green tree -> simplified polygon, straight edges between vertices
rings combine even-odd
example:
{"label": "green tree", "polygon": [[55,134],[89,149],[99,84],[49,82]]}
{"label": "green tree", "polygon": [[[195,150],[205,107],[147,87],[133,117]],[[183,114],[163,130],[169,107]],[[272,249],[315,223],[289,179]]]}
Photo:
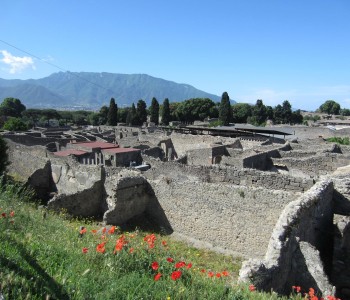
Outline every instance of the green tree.
{"label": "green tree", "polygon": [[208,98],[192,98],[179,103],[176,108],[176,116],[178,120],[186,122],[192,122],[196,120],[203,120],[207,117],[213,117],[218,115],[216,104],[210,99]]}
{"label": "green tree", "polygon": [[108,111],[107,120],[107,125],[112,126],[116,126],[118,121],[118,108],[115,102],[115,99],[111,97],[110,104]]}
{"label": "green tree", "polygon": [[350,109],[343,108],[342,110],[341,108],[341,112],[340,112],[342,116],[350,116]]}
{"label": "green tree", "polygon": [[275,107],[274,112],[274,120],[276,124],[280,124],[283,123],[283,109],[281,105],[279,104]]}
{"label": "green tree", "polygon": [[319,109],[322,113],[332,114],[337,115],[341,112],[340,111],[341,108],[339,104],[333,100],[328,100],[320,106]]}
{"label": "green tree", "polygon": [[8,148],[6,143],[4,139],[0,135],[0,175],[3,174],[6,170],[6,168],[9,164],[8,158],[8,154],[7,152]]}
{"label": "green tree", "polygon": [[297,110],[293,112],[292,113],[291,119],[291,123],[296,124],[302,124],[304,119],[301,113],[300,109],[298,110]]}
{"label": "green tree", "polygon": [[292,112],[291,105],[288,100],[285,100],[282,105],[282,113],[283,123],[286,124],[291,123],[292,116]]}
{"label": "green tree", "polygon": [[260,125],[266,122],[267,116],[267,111],[266,107],[261,99],[258,99],[255,104],[252,111],[252,117],[251,119],[252,123],[257,124],[255,125]]}
{"label": "green tree", "polygon": [[159,104],[156,98],[154,96],[152,99],[150,110],[150,121],[155,123],[157,126],[159,122]]}
{"label": "green tree", "polygon": [[0,107],[0,115],[3,115],[13,117],[21,117],[22,112],[25,111],[26,107],[22,104],[20,100],[16,98],[5,98],[1,104]]}
{"label": "green tree", "polygon": [[15,131],[26,131],[28,128],[26,124],[19,118],[10,117],[4,124],[3,127],[4,130]]}
{"label": "green tree", "polygon": [[30,125],[36,126],[36,125],[39,120],[41,116],[41,110],[37,109],[28,109],[24,111],[23,110],[22,115],[25,122],[26,120],[27,124],[32,124]]}
{"label": "green tree", "polygon": [[162,112],[162,124],[165,125],[169,125],[170,119],[171,121],[170,114],[170,108],[169,99],[167,98],[166,97],[163,103]]}
{"label": "green tree", "polygon": [[137,114],[136,125],[141,125],[145,122],[147,122],[147,106],[144,100],[140,99],[137,103],[137,107],[136,108]]}
{"label": "green tree", "polygon": [[224,92],[221,99],[219,113],[219,119],[225,126],[229,125],[230,122],[233,122],[233,115],[232,108],[231,106],[229,97],[227,92]]}
{"label": "green tree", "polygon": [[250,104],[244,103],[237,103],[232,106],[232,107],[234,119],[233,121],[237,123],[247,123],[248,116],[249,117],[251,117],[252,113],[252,107]]}
{"label": "green tree", "polygon": [[120,122],[127,123],[126,121],[128,113],[129,113],[130,109],[129,107],[126,107],[122,108],[118,108],[118,121]]}

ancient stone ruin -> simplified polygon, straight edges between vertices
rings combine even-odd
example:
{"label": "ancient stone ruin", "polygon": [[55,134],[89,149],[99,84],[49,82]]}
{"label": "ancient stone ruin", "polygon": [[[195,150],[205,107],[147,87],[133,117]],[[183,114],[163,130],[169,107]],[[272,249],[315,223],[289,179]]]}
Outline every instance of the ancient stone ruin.
{"label": "ancient stone ruin", "polygon": [[320,135],[305,137],[304,129],[299,129],[299,139],[293,136],[288,140],[265,135],[249,134],[236,137],[226,137],[203,134],[186,134],[151,128],[118,127],[101,127],[75,131],[44,130],[22,134],[10,133],[4,134],[10,148],[9,154],[11,162],[9,173],[33,187],[49,209],[59,211],[63,209],[73,216],[96,217],[108,224],[118,225],[135,224],[142,228],[146,224],[198,246],[245,258],[240,274],[240,280],[250,280],[260,289],[268,291],[272,289],[282,294],[290,294],[292,285],[298,285],[306,289],[313,286],[317,292],[324,295],[335,295],[348,300],[350,296],[350,200],[350,183],[348,177],[350,171],[346,167],[350,162],[350,148],[327,143]]}

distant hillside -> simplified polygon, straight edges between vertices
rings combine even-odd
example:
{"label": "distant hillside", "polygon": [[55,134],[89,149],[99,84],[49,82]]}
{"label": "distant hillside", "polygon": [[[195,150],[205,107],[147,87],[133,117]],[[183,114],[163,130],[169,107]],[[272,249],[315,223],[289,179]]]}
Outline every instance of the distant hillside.
{"label": "distant hillside", "polygon": [[115,98],[118,106],[129,106],[141,99],[145,100],[148,106],[154,96],[161,104],[166,97],[172,102],[177,101],[181,101],[192,98],[209,98],[216,102],[220,101],[221,97],[197,89],[187,84],[181,84],[154,77],[144,74],[129,74],[97,73],[81,72],[77,73],[69,72],[60,72],[41,79],[17,80],[19,79],[11,80],[0,79],[0,100],[9,97],[19,98],[27,107],[36,107],[40,108],[47,107],[58,108],[62,107],[77,108],[99,108],[103,105],[108,105],[111,98]]}

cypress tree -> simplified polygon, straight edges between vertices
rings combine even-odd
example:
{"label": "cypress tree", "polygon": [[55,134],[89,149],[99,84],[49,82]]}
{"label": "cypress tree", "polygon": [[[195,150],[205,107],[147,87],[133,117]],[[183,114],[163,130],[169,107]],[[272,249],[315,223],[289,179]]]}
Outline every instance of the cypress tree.
{"label": "cypress tree", "polygon": [[219,111],[219,121],[221,121],[223,125],[227,126],[231,122],[233,122],[233,115],[232,108],[230,102],[229,97],[227,92],[224,92],[222,95]]}
{"label": "cypress tree", "polygon": [[159,122],[159,104],[156,98],[154,96],[152,99],[150,110],[150,121],[155,123],[157,126]]}
{"label": "cypress tree", "polygon": [[107,125],[114,126],[116,126],[118,121],[118,117],[117,112],[118,114],[118,108],[115,102],[115,99],[111,97],[110,104],[108,111],[107,120]]}
{"label": "cypress tree", "polygon": [[146,111],[147,106],[144,100],[142,100],[142,99],[138,101],[136,109],[137,113],[137,125],[141,125],[145,122],[147,122],[147,109]]}
{"label": "cypress tree", "polygon": [[167,125],[169,125],[170,119],[170,106],[168,98],[166,98],[163,103],[162,116],[162,124]]}

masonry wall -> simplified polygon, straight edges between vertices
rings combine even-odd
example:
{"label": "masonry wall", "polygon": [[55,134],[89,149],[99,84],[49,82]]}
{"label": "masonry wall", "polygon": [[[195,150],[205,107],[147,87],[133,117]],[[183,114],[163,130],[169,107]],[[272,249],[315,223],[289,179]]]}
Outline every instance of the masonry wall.
{"label": "masonry wall", "polygon": [[311,179],[303,179],[272,172],[262,172],[252,169],[238,169],[234,167],[226,166],[188,166],[172,162],[160,163],[156,161],[151,161],[152,168],[143,174],[147,177],[153,180],[163,176],[172,179],[184,181],[187,180],[195,180],[203,182],[218,183],[224,182],[239,186],[258,187],[262,187],[267,189],[286,190],[284,191],[302,192],[308,190],[315,182]]}
{"label": "masonry wall", "polygon": [[323,175],[325,175],[335,170],[339,167],[344,166],[350,164],[350,156],[341,155],[332,153],[325,153],[324,155],[320,155],[309,157],[299,157],[301,158],[294,157],[272,158],[273,164],[284,165],[289,169],[297,169],[313,177],[317,177]]}
{"label": "masonry wall", "polygon": [[297,200],[292,202],[287,205],[281,214],[271,236],[267,251],[263,261],[251,260],[244,263],[240,273],[240,278],[244,280],[252,280],[257,287],[266,291],[274,290],[280,293],[288,293],[292,292],[292,285],[299,286],[306,291],[311,287],[325,295],[332,295],[332,287],[328,282],[326,274],[330,274],[333,242],[332,244],[333,216],[333,183],[328,180],[318,183],[306,193],[300,196]]}
{"label": "masonry wall", "polygon": [[[175,233],[180,234],[184,238],[198,246],[202,245],[244,257],[258,257],[262,258],[267,248],[269,238],[273,228],[281,212],[286,204],[295,199],[296,194],[287,192],[234,186],[230,184],[218,183],[200,183],[196,182],[171,180],[164,178],[160,180],[148,180],[162,209]],[[154,210],[150,209],[151,215]]]}

